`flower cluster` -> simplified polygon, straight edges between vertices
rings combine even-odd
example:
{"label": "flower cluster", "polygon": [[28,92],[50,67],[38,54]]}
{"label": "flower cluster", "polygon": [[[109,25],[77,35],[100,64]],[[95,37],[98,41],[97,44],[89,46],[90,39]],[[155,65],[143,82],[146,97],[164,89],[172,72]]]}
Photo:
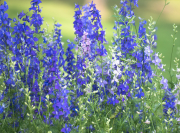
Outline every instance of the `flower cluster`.
{"label": "flower cluster", "polygon": [[[178,67],[178,60],[175,60],[177,69],[176,73],[177,83],[170,83],[162,75],[163,70],[162,55],[153,51],[157,44],[156,42],[157,38],[155,32],[155,23],[151,17],[148,22],[139,17],[140,23],[137,31],[135,20],[136,17],[133,11],[134,7],[138,7],[138,0],[120,0],[121,8],[114,6],[116,20],[113,28],[115,32],[113,37],[112,46],[109,46],[109,52],[104,45],[108,43],[105,38],[105,31],[102,25],[100,12],[93,1],[85,6],[75,4],[74,27],[76,37],[73,41],[67,40],[67,48],[64,52],[60,23],[55,22],[52,36],[43,29],[41,27],[43,23],[43,19],[40,6],[41,0],[31,0],[29,11],[33,13],[30,17],[26,13],[22,12],[18,14],[18,18],[9,19],[7,14],[8,6],[6,2],[0,6],[0,106],[0,123],[2,132],[62,132],[66,133],[75,132],[143,132],[178,132],[177,122],[179,122],[180,117],[179,104],[180,70]],[[177,27],[174,25],[175,32]],[[144,28],[148,25],[148,29]]]}

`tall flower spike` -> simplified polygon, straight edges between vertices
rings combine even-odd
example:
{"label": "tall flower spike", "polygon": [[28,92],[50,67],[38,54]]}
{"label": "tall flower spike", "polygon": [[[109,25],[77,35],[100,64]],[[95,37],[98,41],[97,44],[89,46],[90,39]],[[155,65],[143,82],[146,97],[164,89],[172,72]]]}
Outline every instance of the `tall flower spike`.
{"label": "tall flower spike", "polygon": [[91,51],[90,46],[91,42],[89,38],[87,37],[88,33],[86,32],[85,31],[83,37],[82,35],[82,40],[81,47],[82,45],[83,54],[86,55],[87,53],[89,56]]}
{"label": "tall flower spike", "polygon": [[30,11],[33,10],[33,13],[31,17],[32,18],[30,22],[30,25],[33,25],[35,28],[35,32],[38,33],[38,30],[42,29],[41,28],[42,23],[43,25],[43,19],[40,14],[37,14],[41,12],[41,10],[39,6],[40,3],[42,3],[41,0],[32,0],[31,3],[31,8],[29,8]]}
{"label": "tall flower spike", "polygon": [[80,11],[80,6],[77,4],[75,4],[75,9],[77,9],[75,12],[74,19],[75,17],[75,21],[73,22],[75,30],[75,34],[77,34],[79,38],[82,37],[83,33],[82,28],[82,24],[83,26],[82,21],[80,16],[82,13],[81,9]]}

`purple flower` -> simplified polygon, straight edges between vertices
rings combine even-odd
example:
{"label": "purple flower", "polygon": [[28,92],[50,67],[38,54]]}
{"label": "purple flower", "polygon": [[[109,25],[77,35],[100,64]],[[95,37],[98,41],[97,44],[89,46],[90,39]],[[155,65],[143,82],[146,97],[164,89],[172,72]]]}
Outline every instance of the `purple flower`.
{"label": "purple flower", "polygon": [[19,20],[20,19],[26,15],[23,11],[18,15]]}
{"label": "purple flower", "polygon": [[170,109],[172,110],[172,113],[169,115],[173,117],[174,117],[176,107],[175,109],[175,106],[176,102],[175,104],[176,100],[175,102],[176,98],[175,95],[172,94],[169,88],[167,88],[165,92],[165,94],[162,100],[166,102],[166,104],[162,106],[164,106],[164,107],[163,111],[167,117],[169,114],[167,113],[169,108]]}
{"label": "purple flower", "polygon": [[54,25],[57,27],[61,27],[62,25],[58,23]]}
{"label": "purple flower", "polygon": [[100,42],[102,43],[107,40],[104,39],[105,33],[105,31],[101,30],[103,31],[99,31],[102,33],[98,36],[98,41],[102,41]]}
{"label": "purple flower", "polygon": [[177,79],[179,80],[180,79],[180,75],[176,75]]}
{"label": "purple flower", "polygon": [[89,127],[85,127],[91,131],[94,131],[95,129],[91,124]]}
{"label": "purple flower", "polygon": [[6,12],[8,10],[8,6],[6,1],[4,1],[4,6],[3,4],[1,5],[0,6],[0,10],[3,10],[1,11]]}
{"label": "purple flower", "polygon": [[53,111],[52,114],[54,114],[54,118],[59,119],[59,116],[63,115],[63,112],[61,111],[57,112],[59,111]]}
{"label": "purple flower", "polygon": [[163,87],[162,89],[167,89],[168,87],[168,80],[163,77],[162,78],[162,79],[160,83],[164,86]]}
{"label": "purple flower", "polygon": [[138,90],[138,92],[135,96],[139,98],[144,97],[144,93],[141,88]]}
{"label": "purple flower", "polygon": [[101,74],[102,72],[102,68],[101,67],[97,65],[96,68],[96,74]]}
{"label": "purple flower", "polygon": [[104,87],[105,83],[106,84],[108,83],[104,80],[100,79],[100,83],[99,81],[100,86]]}
{"label": "purple flower", "polygon": [[163,66],[165,65],[161,64],[158,66],[158,69],[162,69],[160,70],[165,71],[165,69],[163,69]]}
{"label": "purple flower", "polygon": [[97,50],[97,54],[101,56],[106,56],[107,54],[107,52],[104,46],[102,44],[100,50],[98,47]]}
{"label": "purple flower", "polygon": [[83,34],[82,27],[83,26],[82,21],[80,16],[82,13],[82,12],[78,4],[75,4],[75,9],[79,9],[75,11],[75,16],[74,14],[75,21],[73,22],[75,30],[75,34],[79,35],[78,36],[78,37],[82,37]]}
{"label": "purple flower", "polygon": [[37,4],[37,5],[43,2],[40,0],[32,0],[31,3],[31,4],[35,4],[33,5]]}
{"label": "purple flower", "polygon": [[179,123],[180,121],[180,117],[178,118],[176,118]]}
{"label": "purple flower", "polygon": [[134,6],[138,7],[138,0],[130,0],[130,2],[134,1]]}
{"label": "purple flower", "polygon": [[66,124],[65,123],[65,127],[61,129],[61,132],[68,133],[70,133],[71,130],[70,127]]}
{"label": "purple flower", "polygon": [[24,21],[30,22],[29,16],[26,15],[26,18],[23,18],[23,22]]}
{"label": "purple flower", "polygon": [[160,60],[157,52],[154,56],[154,60],[151,61],[156,65],[159,66],[160,61],[161,63],[161,58]]}
{"label": "purple flower", "polygon": [[15,17],[13,20],[13,22],[16,22],[17,21]]}
{"label": "purple flower", "polygon": [[146,47],[145,46],[145,51],[144,51],[146,55],[150,56],[151,54],[152,52],[153,54],[153,49],[152,51],[149,45]]}
{"label": "purple flower", "polygon": [[4,107],[0,105],[0,114],[2,114],[4,110]]}
{"label": "purple flower", "polygon": [[143,38],[143,36],[146,36],[146,28],[142,27],[147,23],[144,19],[144,21],[141,20],[139,27],[139,32],[138,30],[139,36],[139,38]]}
{"label": "purple flower", "polygon": [[90,48],[91,41],[90,40],[87,36],[89,34],[86,32],[84,32],[84,35],[82,37],[82,44],[81,44],[83,51],[84,56],[86,54],[90,54],[91,49]]}
{"label": "purple flower", "polygon": [[120,102],[116,99],[116,95],[115,94],[112,98],[108,97],[107,105],[108,103],[109,105],[109,103],[114,105],[115,107],[115,103],[116,104]]}
{"label": "purple flower", "polygon": [[42,3],[41,0],[34,0],[32,1],[31,2],[31,8],[29,8],[30,12],[32,10],[34,10],[32,15],[31,18],[32,18],[30,22],[30,25],[33,25],[35,28],[35,32],[38,33],[38,30],[42,29],[41,28],[42,23],[43,25],[43,19],[40,14],[37,14],[41,12],[41,10],[39,6],[40,3]]}

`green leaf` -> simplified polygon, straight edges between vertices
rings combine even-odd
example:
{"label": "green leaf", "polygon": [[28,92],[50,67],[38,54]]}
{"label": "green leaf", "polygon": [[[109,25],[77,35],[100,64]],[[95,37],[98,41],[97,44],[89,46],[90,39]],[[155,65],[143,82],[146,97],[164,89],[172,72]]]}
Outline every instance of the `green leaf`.
{"label": "green leaf", "polygon": [[130,23],[134,20],[135,16],[133,16],[129,21],[128,23]]}
{"label": "green leaf", "polygon": [[136,113],[134,116],[134,120],[136,123],[139,119],[139,115]]}
{"label": "green leaf", "polygon": [[156,103],[153,108],[153,112],[156,113],[156,112],[161,105],[160,103]]}

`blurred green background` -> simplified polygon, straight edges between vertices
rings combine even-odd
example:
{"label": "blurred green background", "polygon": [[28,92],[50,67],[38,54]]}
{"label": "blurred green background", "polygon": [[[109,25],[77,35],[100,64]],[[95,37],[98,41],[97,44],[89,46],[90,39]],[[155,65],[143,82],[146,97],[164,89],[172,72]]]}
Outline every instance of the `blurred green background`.
{"label": "blurred green background", "polygon": [[[174,22],[178,27],[177,30],[179,31],[176,35],[178,39],[175,44],[173,55],[173,61],[175,57],[180,57],[180,53],[178,56],[178,51],[180,52],[180,49],[177,48],[180,47],[180,0],[166,0],[171,3],[165,8],[156,26],[158,27],[157,34],[158,39],[157,42],[157,52],[162,53],[165,57],[163,60],[163,64],[166,64],[165,70],[167,71],[170,65],[170,58],[173,41],[170,35],[173,34],[173,26]],[[81,5],[88,4],[86,3],[91,2],[91,0],[42,0],[42,3],[39,5],[42,7],[42,11],[41,16],[44,17],[44,23],[43,28],[47,28],[46,23],[50,24],[48,29],[49,33],[53,28],[53,18],[62,25],[62,34],[63,36],[62,41],[65,42],[64,47],[66,48],[67,45],[66,40],[69,39],[73,41],[75,36],[74,34],[73,25],[74,17],[73,19],[74,13],[74,3],[77,3]],[[112,9],[114,5],[118,5],[120,8],[120,0],[94,0],[98,8],[101,12],[102,18],[102,22],[103,26],[106,30],[106,39],[108,40],[109,44],[105,45],[107,49],[109,45],[111,45],[112,36],[114,31],[113,29],[115,17],[112,17],[113,13],[113,9]],[[136,16],[148,20],[152,16],[155,21],[156,21],[162,10],[165,2],[164,0],[138,0],[139,7],[134,10]],[[17,17],[17,14],[24,10],[25,14],[27,12],[30,6],[30,0],[6,0],[9,6],[8,14],[12,18]],[[165,78],[169,79],[168,72],[164,73]],[[174,63],[172,60],[172,65],[174,68]],[[4,1],[1,0],[0,4]]]}

